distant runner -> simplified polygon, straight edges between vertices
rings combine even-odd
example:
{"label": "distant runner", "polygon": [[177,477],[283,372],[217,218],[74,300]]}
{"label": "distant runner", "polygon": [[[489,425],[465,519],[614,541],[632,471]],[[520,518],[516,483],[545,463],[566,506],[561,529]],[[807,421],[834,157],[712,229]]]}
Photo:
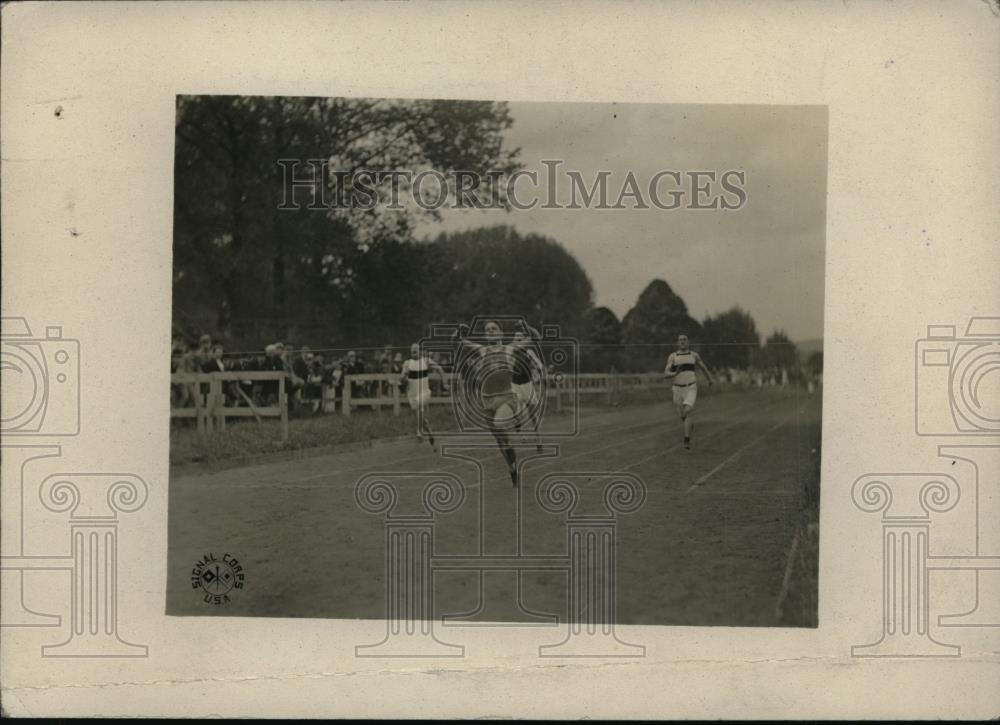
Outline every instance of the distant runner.
{"label": "distant runner", "polygon": [[698,354],[689,349],[688,335],[680,334],[677,341],[678,349],[669,356],[664,374],[669,379],[673,379],[673,400],[684,426],[684,448],[690,451],[693,428],[692,412],[697,398],[697,369],[701,370],[707,379],[709,386],[714,385],[714,378]]}

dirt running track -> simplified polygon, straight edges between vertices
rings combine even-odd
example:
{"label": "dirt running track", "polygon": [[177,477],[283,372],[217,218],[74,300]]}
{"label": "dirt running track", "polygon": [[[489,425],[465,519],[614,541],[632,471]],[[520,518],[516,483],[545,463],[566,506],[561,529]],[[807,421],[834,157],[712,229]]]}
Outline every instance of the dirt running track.
{"label": "dirt running track", "polygon": [[[617,620],[623,624],[775,626],[776,606],[783,594],[786,564],[800,514],[802,486],[816,452],[821,413],[820,393],[768,390],[719,394],[699,400],[692,452],[682,449],[680,427],[670,406],[661,404],[596,412],[583,416],[579,436],[560,445],[559,456],[526,461],[522,488],[513,490],[497,448],[483,448],[469,454],[482,463],[444,456],[413,440],[356,451],[204,474],[176,476],[170,481],[168,615],[381,618],[385,615],[385,530],[382,517],[362,511],[354,501],[354,484],[369,471],[411,474],[400,486],[417,492],[427,481],[425,473],[444,471],[459,475],[466,490],[463,506],[437,518],[435,554],[475,555],[481,545],[487,554],[544,555],[566,555],[565,520],[539,508],[533,487],[546,473],[630,471],[646,482],[647,502],[637,512],[617,517]],[[558,571],[522,572],[520,605],[515,596],[516,572],[447,571],[434,574],[437,615],[479,611],[477,618],[493,621],[536,621],[532,612],[566,616],[567,575]],[[192,566],[208,552],[236,556],[245,569],[245,586],[220,607],[205,603],[191,584]],[[481,494],[486,514],[480,542],[478,508]],[[516,520],[515,496],[521,496],[521,521]]]}

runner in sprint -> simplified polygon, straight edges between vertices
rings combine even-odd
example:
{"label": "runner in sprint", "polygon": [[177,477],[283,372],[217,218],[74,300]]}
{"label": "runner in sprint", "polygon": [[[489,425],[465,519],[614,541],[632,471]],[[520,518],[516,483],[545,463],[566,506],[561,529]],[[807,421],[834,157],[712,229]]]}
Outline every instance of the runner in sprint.
{"label": "runner in sprint", "polygon": [[[525,335],[523,340],[513,341],[509,344],[503,343],[503,332],[498,322],[490,320],[484,326],[485,344],[476,343],[466,339],[470,331],[468,325],[460,325],[456,335],[458,344],[457,359],[465,358],[468,365],[468,356],[475,356],[474,365],[475,380],[481,384],[481,390],[473,394],[473,405],[480,406],[478,412],[488,419],[490,430],[496,440],[501,453],[507,463],[511,480],[516,488],[519,484],[519,475],[516,463],[516,453],[510,445],[510,431],[515,428],[518,404],[512,389],[512,375],[515,365],[514,355],[532,343]],[[539,333],[522,322],[531,338],[540,339]]]}
{"label": "runner in sprint", "polygon": [[435,444],[434,436],[428,421],[427,408],[431,398],[431,391],[428,377],[432,369],[444,378],[443,370],[440,365],[421,352],[419,344],[414,343],[410,349],[410,357],[402,363],[400,385],[405,384],[409,405],[418,416],[418,439],[422,439],[422,434],[426,434],[429,443],[433,448]]}
{"label": "runner in sprint", "polygon": [[677,341],[678,349],[669,356],[664,374],[669,379],[673,379],[673,400],[684,426],[684,448],[690,450],[691,436],[693,429],[692,413],[697,397],[697,370],[701,369],[707,379],[710,386],[714,384],[713,376],[699,355],[689,349],[688,335],[680,334]]}

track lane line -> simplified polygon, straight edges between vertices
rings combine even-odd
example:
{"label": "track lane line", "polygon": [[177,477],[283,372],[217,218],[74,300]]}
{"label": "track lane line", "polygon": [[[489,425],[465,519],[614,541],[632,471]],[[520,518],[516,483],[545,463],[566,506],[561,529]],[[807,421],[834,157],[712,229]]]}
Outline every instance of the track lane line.
{"label": "track lane line", "polygon": [[[212,488],[232,488],[251,489],[277,487],[286,488],[321,488],[327,485],[300,485],[315,481],[332,478],[348,474],[373,471],[373,464],[366,463],[332,471],[328,471],[285,481],[270,480],[247,484],[236,481],[214,482]],[[667,434],[679,428],[678,421],[668,421],[666,430],[661,430],[665,416],[658,412],[654,412],[642,421],[628,426],[616,428],[616,423],[602,424],[599,429],[557,445],[565,446],[607,434],[609,428],[621,433],[641,428],[656,427],[656,429],[632,438],[627,443],[636,442],[655,435]],[[622,440],[615,440],[597,448],[589,448],[569,456],[556,456],[538,468],[552,466],[623,445]],[[383,473],[387,467],[408,463],[440,461],[440,453],[429,451],[388,461],[376,467]],[[487,467],[506,470],[505,464],[501,465],[502,461],[492,461],[496,448],[494,443],[485,444],[481,445],[486,454],[480,459],[485,475]],[[726,415],[742,414],[748,409],[759,406],[760,401],[737,401],[734,410],[726,411]],[[423,471],[414,473],[457,472],[471,462],[467,459],[448,466],[438,467],[433,471]],[[171,484],[183,481],[183,485],[200,485],[199,476],[186,476]],[[673,450],[674,446],[632,464],[637,465]],[[783,402],[779,400],[766,403],[766,407]],[[470,488],[478,488],[478,483],[466,485]]]}
{"label": "track lane line", "polygon": [[[478,460],[483,467],[484,479],[488,470],[506,471],[506,464],[494,459],[497,452],[495,442],[485,443],[476,446],[487,453],[483,457],[465,458],[463,462],[454,458],[455,463],[437,468],[433,471],[416,472],[417,475],[430,473],[445,472],[456,473],[473,460]],[[551,457],[548,461],[539,465],[532,472],[616,447],[620,447],[623,442],[619,440],[614,440],[607,444],[596,448],[588,448],[572,455]],[[295,485],[308,481],[362,471],[372,471],[372,465],[364,465],[315,475],[276,484],[283,487],[309,488],[313,486],[299,486]],[[658,416],[617,430],[619,433],[639,428],[656,426],[657,429],[633,438],[628,442],[634,442],[665,433],[658,428],[665,421]],[[413,460],[439,460],[439,455],[436,451],[385,463],[386,467]],[[566,445],[605,434],[604,428],[614,426],[602,426],[602,430],[593,432],[570,440]],[[757,400],[738,406],[727,414],[741,414],[752,408],[757,407]],[[667,423],[669,429],[677,428],[675,432],[680,430],[679,421],[671,421]],[[262,488],[273,484],[259,483],[246,486],[240,488]],[[479,482],[464,484],[467,489],[479,488]],[[672,449],[658,451],[653,457],[661,455]],[[773,400],[769,405],[782,402]]]}
{"label": "track lane line", "polygon": [[780,590],[775,609],[775,617],[777,621],[780,621],[783,614],[783,606],[789,590],[791,574],[794,567],[795,555],[796,555],[800,536],[800,530],[797,525],[790,550],[788,554],[782,585]]}
{"label": "track lane line", "polygon": [[740,448],[720,463],[713,469],[696,480],[687,490],[688,493],[694,491],[727,465],[738,458],[744,452],[758,443],[772,433],[788,423],[788,420],[783,420],[776,424],[759,436]]}
{"label": "track lane line", "polygon": [[[279,483],[278,485],[290,485],[355,472],[370,470],[373,467],[369,464],[363,464],[333,471],[328,471]],[[391,466],[414,461],[438,459],[438,452],[432,451],[412,455],[386,462],[383,466]],[[587,439],[604,434],[606,428],[615,428],[615,423],[601,425],[600,429],[572,439],[573,442]],[[650,419],[619,429],[621,431],[647,426],[659,422],[659,418],[651,417]],[[491,450],[495,450],[495,444],[491,441],[488,446],[485,442],[481,447]],[[437,434],[438,438],[446,437],[448,432]],[[256,485],[272,485],[266,483]]]}
{"label": "track lane line", "polygon": [[[626,471],[636,466],[641,465],[680,448],[684,443],[678,443],[658,451],[625,467],[618,469],[612,473],[612,475]],[[754,421],[754,416],[742,417],[704,435],[700,440],[706,440],[744,423]],[[749,408],[754,406],[741,406],[735,413],[743,413]],[[607,480],[611,477],[605,477],[598,480],[599,483]],[[619,445],[617,443],[608,445]]]}

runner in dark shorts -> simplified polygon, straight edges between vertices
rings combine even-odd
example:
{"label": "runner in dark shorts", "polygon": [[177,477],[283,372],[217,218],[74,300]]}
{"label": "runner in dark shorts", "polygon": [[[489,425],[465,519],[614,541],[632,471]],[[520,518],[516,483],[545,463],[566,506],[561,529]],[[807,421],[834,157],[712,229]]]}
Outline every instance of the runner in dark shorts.
{"label": "runner in dark shorts", "polygon": [[[469,332],[468,326],[462,325],[456,335],[459,347],[458,357],[466,357],[467,365],[471,363],[478,388],[469,396],[479,415],[487,420],[489,427],[508,466],[511,479],[515,487],[519,485],[516,453],[510,444],[510,434],[516,427],[518,420],[517,414],[519,407],[512,389],[512,378],[517,350],[531,344],[531,338],[540,339],[538,331],[524,325],[529,336],[506,345],[503,340],[503,332],[498,322],[490,320],[484,325],[485,343],[477,343],[467,339]],[[469,361],[468,356],[475,356],[474,360]]]}

